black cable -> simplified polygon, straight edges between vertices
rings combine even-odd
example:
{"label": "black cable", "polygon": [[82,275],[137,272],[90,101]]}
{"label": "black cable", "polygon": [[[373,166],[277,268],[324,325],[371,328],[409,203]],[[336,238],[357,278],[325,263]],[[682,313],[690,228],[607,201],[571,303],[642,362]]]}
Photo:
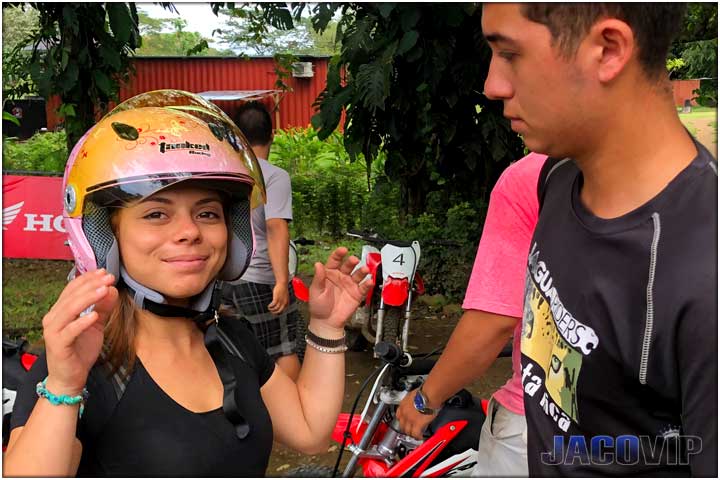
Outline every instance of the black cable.
{"label": "black cable", "polygon": [[372,379],[380,373],[387,363],[384,362],[373,372],[369,375],[361,386],[359,391],[353,404],[345,431],[343,434],[343,439],[335,465],[333,470],[332,477],[337,477],[339,467],[347,440],[352,438],[350,434],[350,429],[352,424],[352,420],[358,405],[359,401],[364,390]]}
{"label": "black cable", "polygon": [[419,360],[426,359],[437,354],[442,354],[444,347],[443,345],[437,347],[429,353],[424,355]]}

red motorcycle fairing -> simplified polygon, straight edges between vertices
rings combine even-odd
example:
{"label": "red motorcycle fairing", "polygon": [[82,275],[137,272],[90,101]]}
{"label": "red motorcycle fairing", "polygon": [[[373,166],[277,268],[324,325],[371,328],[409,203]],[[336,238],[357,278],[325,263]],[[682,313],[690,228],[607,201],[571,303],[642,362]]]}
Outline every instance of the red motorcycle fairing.
{"label": "red motorcycle fairing", "polygon": [[308,288],[301,279],[297,277],[293,277],[292,281],[292,285],[296,298],[306,303],[309,301],[309,290]]}
{"label": "red motorcycle fairing", "polygon": [[417,295],[424,295],[425,293],[424,281],[422,279],[419,273],[416,272],[414,280]]}
{"label": "red motorcycle fairing", "polygon": [[[351,441],[355,444],[359,444],[368,426],[368,422],[363,422],[358,429],[361,417],[360,415],[355,414],[353,417],[350,429]],[[345,430],[346,430],[350,414],[346,413],[340,413],[339,415],[331,437],[337,443],[342,444]],[[371,444],[379,442],[384,436],[388,428],[386,424],[382,423],[378,426],[378,429],[373,437]]]}
{"label": "red motorcycle fairing", "polygon": [[402,306],[408,298],[409,286],[408,278],[398,279],[389,276],[382,287],[382,297],[385,304],[393,306]]}
{"label": "red motorcycle fairing", "polygon": [[31,354],[27,353],[23,353],[20,358],[23,368],[27,371],[29,371],[36,360],[37,360],[38,356]]}
{"label": "red motorcycle fairing", "polygon": [[[435,434],[388,470],[384,476],[391,477],[401,477],[409,474],[413,477],[420,477],[425,470],[430,466],[433,461],[441,452],[468,424],[466,419],[447,423],[437,430]],[[438,477],[455,466],[450,464],[447,469],[432,473],[432,477]]]}
{"label": "red motorcycle fairing", "polygon": [[[369,253],[366,258],[366,264],[369,269],[374,285],[378,285],[376,280],[378,271],[378,267],[381,263],[381,255],[378,251],[378,253]],[[376,288],[371,288],[366,295],[365,306],[371,305],[373,292]]]}

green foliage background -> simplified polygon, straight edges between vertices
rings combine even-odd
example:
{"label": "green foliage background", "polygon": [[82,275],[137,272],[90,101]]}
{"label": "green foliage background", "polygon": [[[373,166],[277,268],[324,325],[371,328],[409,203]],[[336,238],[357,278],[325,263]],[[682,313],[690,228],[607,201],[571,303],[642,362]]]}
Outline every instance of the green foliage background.
{"label": "green foliage background", "polygon": [[12,138],[6,138],[3,142],[3,155],[2,162],[3,170],[25,171],[55,173],[63,173],[68,155],[65,132],[48,132],[46,133],[37,133],[25,142],[18,142]]}

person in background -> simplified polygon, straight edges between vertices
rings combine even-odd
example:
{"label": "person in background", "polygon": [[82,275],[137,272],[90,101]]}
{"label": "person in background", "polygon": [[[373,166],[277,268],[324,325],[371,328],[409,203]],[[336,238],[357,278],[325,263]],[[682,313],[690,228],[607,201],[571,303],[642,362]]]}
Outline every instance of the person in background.
{"label": "person in background", "polygon": [[256,244],[256,250],[248,269],[239,282],[225,283],[222,289],[222,302],[234,317],[247,323],[271,357],[294,380],[300,371],[300,364],[297,354],[297,343],[305,341],[296,337],[298,322],[302,321],[292,286],[289,282],[289,223],[292,219],[292,202],[291,179],[286,171],[268,162],[273,136],[271,117],[263,103],[252,101],[241,106],[235,116],[235,122],[247,139],[260,165],[266,185],[267,203],[253,209],[251,215]]}

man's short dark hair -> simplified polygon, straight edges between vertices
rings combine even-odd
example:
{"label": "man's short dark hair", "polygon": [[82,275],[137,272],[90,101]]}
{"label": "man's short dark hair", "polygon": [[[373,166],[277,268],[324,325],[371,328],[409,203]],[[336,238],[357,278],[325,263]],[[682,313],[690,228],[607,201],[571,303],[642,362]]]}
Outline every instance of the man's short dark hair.
{"label": "man's short dark hair", "polygon": [[267,109],[261,102],[255,101],[251,101],[242,105],[238,110],[235,116],[235,123],[245,136],[250,145],[267,145],[272,139],[272,122],[271,117]]}
{"label": "man's short dark hair", "polygon": [[685,15],[686,4],[682,3],[530,3],[522,6],[522,13],[529,20],[547,26],[551,33],[554,45],[559,46],[561,53],[567,57],[574,56],[581,41],[598,19],[607,17],[620,19],[628,24],[633,32],[638,49],[638,60],[647,75],[654,77],[666,71],[666,59],[671,42],[680,31]]}

